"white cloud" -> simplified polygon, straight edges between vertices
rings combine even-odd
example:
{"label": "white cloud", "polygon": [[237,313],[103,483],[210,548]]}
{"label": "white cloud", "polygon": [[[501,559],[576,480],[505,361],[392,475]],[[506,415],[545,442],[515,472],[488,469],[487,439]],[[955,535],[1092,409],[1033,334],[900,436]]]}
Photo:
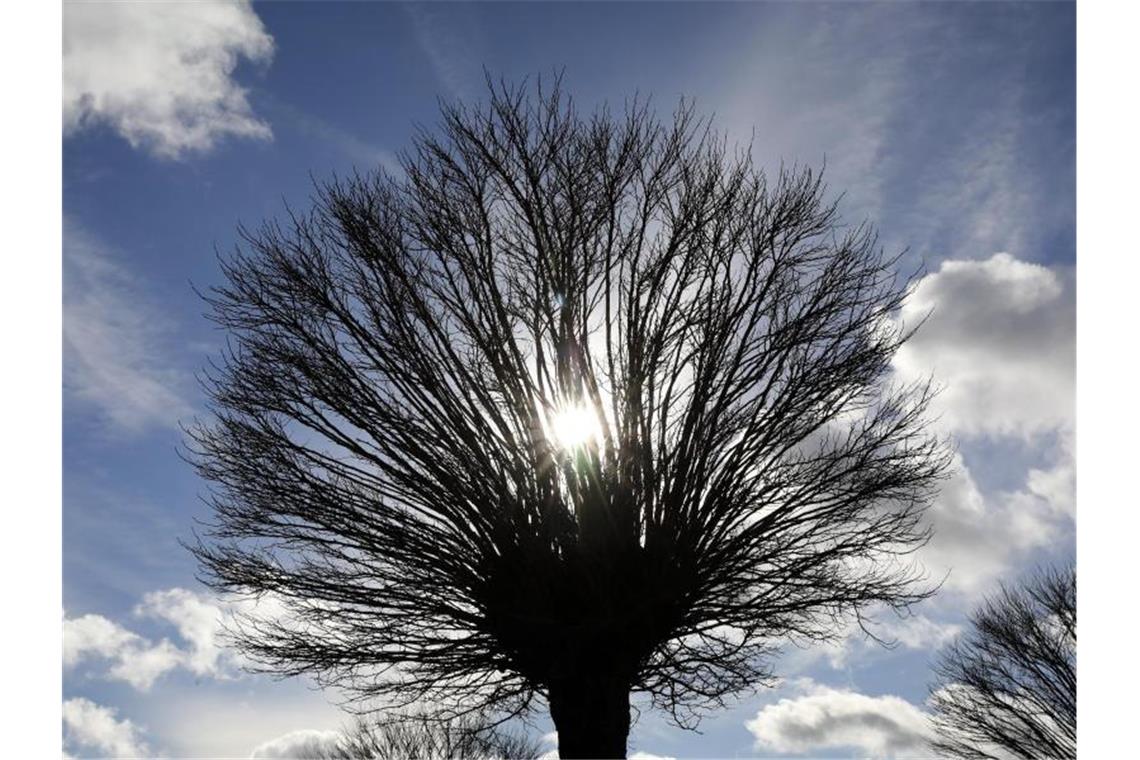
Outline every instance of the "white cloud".
{"label": "white cloud", "polygon": [[880,628],[874,630],[875,636],[897,642],[899,646],[913,650],[936,649],[947,643],[962,631],[961,625],[933,620],[922,614],[901,618],[896,618],[885,621]]}
{"label": "white cloud", "polygon": [[178,667],[184,663],[184,653],[164,638],[158,644],[125,648],[116,654],[115,661],[106,674],[109,679],[124,681],[139,691],[148,691],[159,678]]}
{"label": "white cloud", "polygon": [[956,454],[951,477],[943,486],[937,499],[926,514],[935,531],[931,540],[920,552],[920,559],[933,576],[939,579],[949,571],[944,590],[974,591],[984,586],[1003,570],[1010,554],[1024,547],[1007,543],[1008,539],[1018,540],[1017,534],[1011,535],[1011,516],[997,511],[987,502],[960,456]]}
{"label": "white cloud", "polygon": [[108,124],[134,147],[143,147],[161,156],[175,158],[192,151],[206,151],[225,135],[264,139],[272,137],[270,127],[254,115],[244,90],[235,83],[232,75],[241,58],[266,64],[273,55],[273,41],[247,0],[202,0],[192,3],[65,3],[64,12],[64,134],[98,123]]}
{"label": "white cloud", "polygon": [[937,272],[924,276],[904,306],[902,320],[913,325],[931,311],[931,317],[895,357],[895,369],[903,379],[923,378],[932,372],[943,388],[933,410],[941,414],[940,425],[959,436],[994,435],[1029,437],[1038,434],[1072,429],[1075,405],[1075,316],[1072,286],[1055,270],[999,253],[986,260],[947,260]]}
{"label": "white cloud", "polygon": [[334,749],[343,738],[341,732],[304,729],[294,731],[258,745],[250,755],[250,759],[285,759],[300,760],[324,757],[326,753]]}
{"label": "white cloud", "polygon": [[251,609],[249,604],[220,602],[185,589],[176,588],[147,594],[135,610],[135,616],[163,621],[174,627],[182,644],[178,645],[165,638],[156,643],[100,615],[90,614],[64,621],[64,666],[70,669],[86,659],[100,658],[109,661],[103,677],[124,681],[141,691],[148,691],[161,676],[177,669],[184,669],[196,675],[222,679],[231,677],[239,660],[238,655],[222,646],[220,636],[225,622],[237,611]]}
{"label": "white cloud", "polygon": [[983,438],[1018,442],[1048,464],[1026,470],[1020,488],[984,494],[967,465],[968,457],[956,456],[953,472],[927,515],[935,534],[918,558],[938,578],[950,570],[944,589],[972,594],[982,591],[1029,552],[1057,540],[1070,527],[1074,514],[1075,471],[1072,446],[1075,417],[1075,315],[1072,282],[1060,271],[998,253],[985,260],[949,260],[921,280],[901,312],[902,321],[913,325],[929,313],[929,319],[895,357],[895,370],[904,381],[922,378],[932,373],[942,388],[932,410],[942,431],[952,434],[968,448],[972,441]]}
{"label": "white cloud", "polygon": [[165,639],[155,643],[100,615],[90,614],[64,621],[64,669],[75,668],[85,660],[102,659],[108,662],[104,675],[107,679],[125,681],[139,691],[148,691],[159,677],[185,664],[187,654]]}
{"label": "white cloud", "polygon": [[73,619],[65,619],[63,639],[63,659],[65,667],[72,667],[90,654],[102,657],[114,657],[117,653],[137,644],[142,638],[100,615],[89,614]]}
{"label": "white cloud", "polygon": [[955,623],[933,619],[924,614],[915,613],[904,616],[881,608],[867,611],[864,620],[866,631],[853,618],[845,621],[835,640],[820,642],[807,642],[800,646],[788,646],[783,650],[779,671],[789,676],[806,672],[823,662],[836,671],[849,667],[853,659],[890,651],[883,646],[883,642],[905,650],[926,651],[937,649],[961,633],[961,626]]}
{"label": "white cloud", "polygon": [[189,649],[183,653],[183,665],[198,675],[212,675],[221,672],[220,660],[225,652],[219,640],[226,609],[203,596],[182,588],[148,593],[136,610],[137,615],[163,620],[174,625],[182,639],[189,644]]}
{"label": "white cloud", "polygon": [[930,734],[929,718],[925,712],[903,699],[889,695],[873,697],[846,690],[840,690],[815,684],[808,679],[802,679],[799,689],[808,693],[794,698],[786,698],[762,708],[745,726],[755,736],[757,748],[782,753],[800,754],[827,749],[854,748],[875,757],[910,757],[927,755],[926,742]]}
{"label": "white cloud", "polygon": [[846,638],[836,644],[820,646],[821,653],[827,656],[832,667],[838,669],[846,667],[852,656],[883,650],[882,641],[905,650],[930,650],[937,649],[951,640],[961,632],[961,625],[933,619],[923,614],[911,614],[903,617],[884,609],[876,616],[866,621],[866,632],[856,624],[851,625]]}
{"label": "white cloud", "polygon": [[1025,486],[1021,490],[984,496],[960,456],[955,456],[954,471],[926,515],[934,531],[931,541],[919,551],[918,558],[934,578],[940,579],[949,571],[943,589],[971,595],[982,592],[1030,551],[1053,543],[1071,527],[1074,508],[1074,475],[1071,455],[1066,455],[1052,470],[1033,469],[1028,472]]}
{"label": "white cloud", "polygon": [[669,756],[662,756],[638,750],[629,755],[630,760],[676,760],[676,758]]}
{"label": "white cloud", "polygon": [[151,752],[141,738],[140,729],[130,721],[117,719],[114,709],[99,705],[85,698],[72,698],[63,703],[62,714],[65,731],[65,743],[91,749],[103,756],[121,758],[134,758],[151,756]]}
{"label": "white cloud", "polygon": [[156,426],[175,426],[179,418],[193,413],[184,393],[188,378],[162,360],[168,324],[159,310],[148,302],[135,278],[118,264],[91,235],[74,222],[65,225],[64,246],[64,389],[71,399],[95,409],[116,430],[135,434]]}
{"label": "white cloud", "polygon": [[64,620],[63,644],[64,668],[75,668],[84,660],[99,659],[110,661],[105,674],[108,679],[125,681],[140,691],[147,691],[159,677],[181,665],[185,654],[165,639],[156,644],[100,615],[88,614],[80,617]]}

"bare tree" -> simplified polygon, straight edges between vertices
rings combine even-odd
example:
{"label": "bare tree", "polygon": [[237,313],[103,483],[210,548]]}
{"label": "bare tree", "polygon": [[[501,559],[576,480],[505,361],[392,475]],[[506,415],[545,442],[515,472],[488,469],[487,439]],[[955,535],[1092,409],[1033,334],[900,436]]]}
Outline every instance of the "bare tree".
{"label": "bare tree", "polygon": [[421,714],[390,721],[359,721],[334,748],[322,752],[311,760],[538,760],[543,751],[540,744],[531,739],[487,725],[475,715],[453,720],[436,720],[430,715]]}
{"label": "bare tree", "polygon": [[914,278],[900,278],[868,226],[843,227],[815,172],[783,169],[774,183],[682,104],[671,124],[662,124],[642,101],[582,117],[559,88],[492,86],[484,106],[445,105],[438,134],[421,129],[397,179],[383,173],[320,185],[310,212],[241,232],[245,244],[222,262],[227,282],[208,295],[213,317],[230,335],[230,347],[205,380],[217,420],[191,430],[190,456],[212,488],[215,522],[194,548],[210,583],[220,591],[277,595],[290,612],[289,621],[254,621],[236,636],[244,651],[274,673],[314,675],[358,698],[496,708],[509,716],[545,700],[558,730],[562,757],[624,757],[630,722],[630,693],[641,692],[686,728],[729,696],[771,679],[771,656],[782,642],[826,639],[872,604],[903,608],[930,593],[908,555],[927,538],[920,515],[947,463],[947,447],[924,431],[928,386],[887,386],[891,357],[911,332],[893,319]]}
{"label": "bare tree", "polygon": [[1073,567],[1046,571],[1017,589],[1004,587],[996,597],[987,600],[973,615],[971,630],[947,648],[936,667],[937,679],[933,687],[931,703],[935,716],[936,738],[933,746],[945,755],[973,760],[1003,760],[1007,758],[1076,758],[1076,573]]}

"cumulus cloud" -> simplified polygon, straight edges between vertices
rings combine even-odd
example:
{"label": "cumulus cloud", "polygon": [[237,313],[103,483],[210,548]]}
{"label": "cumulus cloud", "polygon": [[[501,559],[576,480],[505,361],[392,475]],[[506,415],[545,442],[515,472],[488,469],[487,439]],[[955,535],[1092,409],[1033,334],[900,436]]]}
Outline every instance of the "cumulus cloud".
{"label": "cumulus cloud", "polygon": [[913,325],[929,314],[929,319],[895,358],[894,368],[902,380],[933,376],[942,389],[932,409],[942,430],[958,438],[968,455],[970,442],[983,438],[1018,442],[1046,463],[1026,470],[1019,488],[985,494],[968,467],[968,456],[956,456],[952,473],[928,514],[935,535],[918,557],[938,577],[950,572],[944,589],[972,594],[984,589],[1026,553],[1055,541],[1070,528],[1075,509],[1075,471],[1072,446],[1075,417],[1075,314],[1072,281],[1061,271],[999,253],[984,260],[949,260],[921,280],[901,311],[902,320]]}
{"label": "cumulus cloud", "polygon": [[157,643],[140,646],[127,647],[116,653],[113,663],[107,671],[106,676],[111,679],[124,681],[139,691],[148,691],[159,678],[184,664],[184,653],[168,640],[164,639]]}
{"label": "cumulus cloud", "polygon": [[77,664],[86,656],[113,657],[119,652],[136,645],[141,641],[140,637],[101,615],[88,614],[74,619],[65,619],[63,641],[63,659],[65,667],[71,667]]}
{"label": "cumulus cloud", "polygon": [[1012,435],[1027,437],[1073,427],[1075,400],[1075,317],[1073,287],[1055,269],[1017,259],[1007,253],[999,253],[986,260],[950,260],[921,280],[902,310],[902,319],[912,325],[929,313],[929,319],[895,357],[895,370],[905,379],[923,378],[931,373],[944,388],[935,403],[944,427],[959,436]]}
{"label": "cumulus cloud", "polygon": [[[1024,534],[1015,531],[1015,513],[987,502],[960,456],[956,456],[952,476],[944,485],[937,499],[926,515],[935,529],[929,544],[921,550],[920,557],[927,569],[937,577],[947,575],[944,589],[970,592],[983,587],[1006,567],[1010,555],[1038,543],[1032,537],[1040,533],[1039,528]],[[1027,515],[1022,515],[1018,522],[1025,524]]]}
{"label": "cumulus cloud", "polygon": [[182,654],[182,665],[197,675],[210,675],[219,673],[222,669],[220,661],[226,651],[219,640],[222,630],[223,619],[232,609],[233,605],[222,606],[203,596],[182,588],[148,593],[136,610],[136,615],[165,621],[176,627],[180,636],[189,645]]}
{"label": "cumulus cloud", "polygon": [[171,671],[182,669],[199,676],[230,678],[238,663],[237,654],[222,647],[220,638],[225,622],[237,612],[250,609],[250,604],[221,602],[185,589],[176,588],[147,594],[135,610],[136,617],[164,622],[177,629],[179,644],[166,638],[156,641],[140,635],[100,615],[92,614],[64,620],[64,666],[72,669],[85,660],[99,660],[107,663],[102,677],[123,681],[141,691],[148,691],[158,679]]}
{"label": "cumulus cloud", "polygon": [[258,745],[250,755],[250,759],[279,759],[304,760],[308,758],[323,758],[344,738],[340,732],[305,729],[294,731]]}
{"label": "cumulus cloud", "polygon": [[89,614],[75,619],[64,619],[64,666],[68,669],[75,668],[85,661],[98,660],[107,663],[102,677],[126,682],[139,691],[148,691],[159,678],[171,671],[186,665],[188,653],[165,639],[154,642],[124,628],[102,616]]}
{"label": "cumulus cloud", "polygon": [[105,674],[108,679],[125,681],[140,691],[148,691],[156,680],[166,673],[184,664],[187,654],[165,639],[155,643],[100,615],[90,614],[64,621],[64,668],[74,668],[86,660],[99,659],[109,663]]}
{"label": "cumulus cloud", "polygon": [[148,302],[137,279],[119,265],[103,246],[79,225],[71,221],[64,226],[64,388],[69,398],[95,410],[114,430],[136,434],[156,426],[175,426],[179,418],[193,413],[184,393],[188,378],[163,359],[168,326],[160,311]]}
{"label": "cumulus cloud", "polygon": [[755,738],[757,748],[780,753],[801,754],[828,749],[853,748],[872,756],[886,758],[924,756],[930,731],[928,714],[901,698],[888,695],[873,697],[854,692],[818,685],[808,679],[803,679],[797,688],[806,694],[765,706],[745,725]]}
{"label": "cumulus cloud", "polygon": [[65,135],[95,124],[108,124],[134,147],[144,148],[164,157],[177,158],[189,152],[209,150],[223,136],[270,139],[270,127],[254,115],[245,90],[234,81],[233,74],[241,58],[264,64],[272,58],[274,42],[247,0],[202,0],[192,3],[67,3],[64,10],[64,53],[63,114]]}
{"label": "cumulus cloud", "polygon": [[984,495],[960,456],[955,457],[953,472],[926,516],[935,531],[931,541],[919,551],[918,558],[933,576],[940,579],[945,576],[944,590],[973,595],[983,591],[1028,552],[1051,544],[1071,530],[1075,505],[1075,473],[1069,453],[1053,469],[1029,469],[1024,487],[1016,491]]}
{"label": "cumulus cloud", "polygon": [[151,756],[151,752],[141,737],[141,730],[128,719],[117,719],[115,709],[102,706],[84,698],[73,698],[64,701],[62,711],[65,744],[84,748],[97,752],[100,756],[120,758],[138,758]]}

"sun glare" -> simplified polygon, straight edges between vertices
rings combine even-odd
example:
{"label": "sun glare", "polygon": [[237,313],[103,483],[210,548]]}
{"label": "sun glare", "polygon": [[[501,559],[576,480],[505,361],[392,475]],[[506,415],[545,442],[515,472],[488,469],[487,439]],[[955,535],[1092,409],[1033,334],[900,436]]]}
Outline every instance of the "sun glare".
{"label": "sun glare", "polygon": [[569,449],[584,445],[601,437],[601,427],[598,419],[593,410],[584,405],[576,405],[562,409],[556,413],[551,421],[551,431],[553,439],[559,446]]}

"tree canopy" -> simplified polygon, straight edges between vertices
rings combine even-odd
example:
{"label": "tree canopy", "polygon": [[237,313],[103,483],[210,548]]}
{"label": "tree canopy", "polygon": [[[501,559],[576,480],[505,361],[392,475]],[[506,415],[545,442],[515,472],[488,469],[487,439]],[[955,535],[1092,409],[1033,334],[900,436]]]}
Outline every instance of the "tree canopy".
{"label": "tree canopy", "polygon": [[214,521],[194,548],[208,582],[223,592],[276,595],[290,614],[280,619],[250,621],[235,637],[242,649],[275,674],[312,674],[364,703],[422,701],[515,714],[544,699],[558,728],[563,756],[624,756],[632,692],[642,692],[684,726],[734,693],[766,684],[780,643],[826,639],[873,604],[903,608],[931,593],[908,556],[928,538],[920,516],[949,460],[946,445],[925,430],[929,386],[890,384],[890,359],[914,328],[895,319],[914,279],[900,276],[869,225],[845,226],[814,170],[785,168],[771,179],[683,104],[666,123],[643,100],[582,116],[559,86],[491,86],[483,104],[444,104],[438,130],[421,129],[396,176],[380,171],[319,184],[311,208],[242,232],[243,244],[222,262],[226,281],[206,296],[230,346],[205,378],[214,417],[190,431],[190,455],[211,488]]}

